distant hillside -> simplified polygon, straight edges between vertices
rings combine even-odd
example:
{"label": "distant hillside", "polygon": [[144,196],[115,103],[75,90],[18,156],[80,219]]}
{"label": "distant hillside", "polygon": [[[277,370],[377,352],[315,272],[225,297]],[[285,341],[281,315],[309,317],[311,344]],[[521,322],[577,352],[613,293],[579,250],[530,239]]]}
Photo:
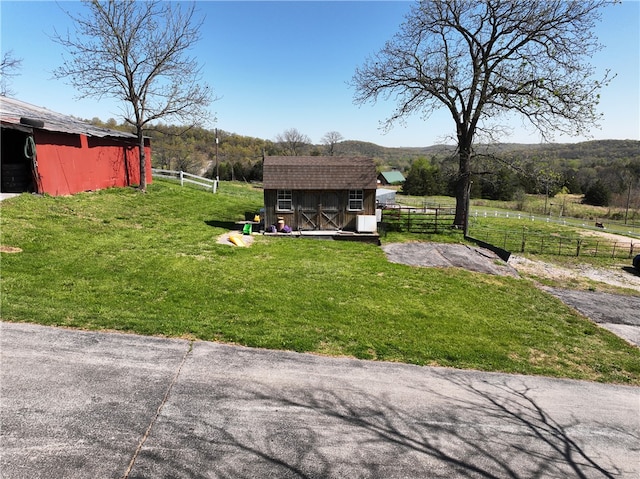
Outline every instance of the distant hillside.
{"label": "distant hillside", "polygon": [[[153,160],[155,166],[176,168],[184,171],[213,174],[212,167],[216,154],[220,164],[219,173],[221,178],[244,178],[248,180],[261,177],[260,161],[263,154],[270,155],[287,154],[282,144],[267,140],[219,130],[219,149],[215,148],[215,131],[198,128],[186,129],[171,125],[157,125],[147,133],[152,137]],[[476,146],[476,152],[488,153],[507,159],[532,160],[565,168],[579,169],[610,165],[617,163],[640,162],[640,141],[630,140],[597,140],[577,143],[555,144],[529,144],[507,143]],[[373,143],[353,140],[346,140],[335,145],[335,154],[342,156],[363,156],[373,158],[381,171],[395,168],[407,171],[415,158],[437,159],[436,163],[455,163],[456,147],[448,145],[435,145],[424,147],[384,147]],[[309,144],[299,149],[299,155],[326,155],[326,146]],[[105,123],[95,117],[90,123],[125,130],[131,127],[125,124],[117,125],[113,119]]]}
{"label": "distant hillside", "polygon": [[[630,140],[595,140],[586,142],[562,144],[522,144],[514,143],[483,145],[476,145],[476,152],[490,153],[507,158],[520,157],[530,159],[570,161],[577,167],[589,165],[593,166],[617,160],[640,160],[640,141]],[[427,147],[406,148],[392,148],[384,147],[371,143],[356,141],[343,141],[336,146],[336,151],[341,155],[360,155],[374,158],[380,166],[384,165],[401,169],[405,169],[409,167],[413,159],[420,157],[430,158],[435,157],[442,159],[455,156],[456,150],[455,146],[441,145],[435,145]]]}
{"label": "distant hillside", "polygon": [[380,167],[392,167],[400,169],[408,169],[413,160],[420,157],[429,157],[436,156],[441,157],[454,155],[455,151],[455,147],[443,145],[437,145],[426,147],[384,147],[373,143],[351,140],[341,142],[336,145],[336,154],[344,156],[364,156],[373,158]]}

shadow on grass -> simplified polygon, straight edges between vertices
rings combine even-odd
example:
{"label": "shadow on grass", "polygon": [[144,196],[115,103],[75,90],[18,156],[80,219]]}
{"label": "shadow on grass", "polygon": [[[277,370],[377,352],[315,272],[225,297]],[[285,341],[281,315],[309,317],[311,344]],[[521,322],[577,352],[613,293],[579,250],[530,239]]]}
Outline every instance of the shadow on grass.
{"label": "shadow on grass", "polygon": [[231,221],[230,221],[208,220],[210,221],[205,221],[205,224],[212,227],[219,228],[227,230],[240,230],[241,228],[239,225],[232,221]]}

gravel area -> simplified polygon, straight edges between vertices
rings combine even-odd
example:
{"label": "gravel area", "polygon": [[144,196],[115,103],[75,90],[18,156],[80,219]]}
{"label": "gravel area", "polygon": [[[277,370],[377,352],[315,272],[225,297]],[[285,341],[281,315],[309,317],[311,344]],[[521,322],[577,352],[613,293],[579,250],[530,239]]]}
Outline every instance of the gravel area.
{"label": "gravel area", "polygon": [[628,265],[620,265],[614,268],[597,268],[590,265],[583,264],[576,267],[575,269],[563,267],[541,261],[533,261],[529,259],[515,255],[512,255],[509,260],[510,265],[522,273],[530,274],[542,278],[557,280],[568,282],[577,282],[586,279],[619,287],[635,290],[640,292],[640,276],[633,270],[630,259]]}

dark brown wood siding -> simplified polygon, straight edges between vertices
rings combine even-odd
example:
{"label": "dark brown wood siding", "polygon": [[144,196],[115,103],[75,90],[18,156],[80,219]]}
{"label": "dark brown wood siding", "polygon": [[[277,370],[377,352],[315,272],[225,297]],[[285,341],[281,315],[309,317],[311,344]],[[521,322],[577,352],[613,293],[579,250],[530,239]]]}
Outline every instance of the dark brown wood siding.
{"label": "dark brown wood siding", "polygon": [[363,190],[363,211],[352,211],[348,210],[349,200],[349,190],[292,190],[292,209],[288,211],[277,211],[277,190],[264,189],[265,207],[265,227],[276,223],[280,217],[295,231],[300,230],[356,230],[357,215],[375,215],[376,199],[376,190]]}

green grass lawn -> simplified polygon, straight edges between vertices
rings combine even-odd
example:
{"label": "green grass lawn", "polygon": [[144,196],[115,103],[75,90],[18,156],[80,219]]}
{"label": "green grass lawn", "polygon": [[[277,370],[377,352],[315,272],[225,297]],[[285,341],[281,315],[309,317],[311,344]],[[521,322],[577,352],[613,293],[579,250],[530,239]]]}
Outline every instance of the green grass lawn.
{"label": "green grass lawn", "polygon": [[525,280],[490,276],[454,269],[417,268],[389,263],[380,248],[371,244],[257,236],[252,247],[242,248],[216,243],[217,238],[248,211],[256,211],[262,204],[262,191],[245,185],[224,183],[218,195],[155,180],[145,195],[131,189],[116,189],[59,198],[24,195],[0,203],[2,246],[20,248],[22,252],[1,254],[3,320],[228,342],[250,346],[419,364],[543,375],[640,385],[640,351],[583,318]]}

